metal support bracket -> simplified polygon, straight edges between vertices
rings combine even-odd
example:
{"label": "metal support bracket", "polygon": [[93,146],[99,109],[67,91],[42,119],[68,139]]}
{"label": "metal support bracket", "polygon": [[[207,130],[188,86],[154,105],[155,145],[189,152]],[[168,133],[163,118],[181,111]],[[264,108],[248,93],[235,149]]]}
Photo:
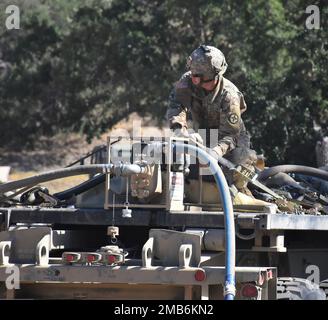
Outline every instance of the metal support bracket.
{"label": "metal support bracket", "polygon": [[[256,230],[255,241],[255,246],[252,247],[252,251],[263,252],[285,252],[288,250],[287,249],[284,245],[284,233],[280,231],[274,231]],[[270,242],[269,247],[267,247],[263,246],[263,238],[264,236],[268,236]]]}
{"label": "metal support bracket", "polygon": [[179,253],[179,266],[184,268],[188,268],[190,265],[190,263],[192,255],[192,245],[190,244],[184,244],[180,246]]}
{"label": "metal support bracket", "polygon": [[0,244],[0,265],[8,265],[9,263],[10,252],[11,246],[11,241],[1,241]]}
{"label": "metal support bracket", "polygon": [[49,262],[49,249],[51,246],[51,239],[49,234],[48,234],[44,236],[43,237],[38,243],[36,247],[36,264],[40,266],[47,266]]}
{"label": "metal support bracket", "polygon": [[142,249],[142,265],[143,267],[148,268],[152,266],[153,252],[153,250],[154,238],[152,237],[147,240]]}

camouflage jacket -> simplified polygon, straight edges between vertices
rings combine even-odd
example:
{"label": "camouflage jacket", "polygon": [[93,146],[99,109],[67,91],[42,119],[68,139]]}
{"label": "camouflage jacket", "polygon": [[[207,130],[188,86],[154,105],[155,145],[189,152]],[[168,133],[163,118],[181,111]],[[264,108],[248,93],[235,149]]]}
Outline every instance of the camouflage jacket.
{"label": "camouflage jacket", "polygon": [[[187,115],[191,113],[193,130],[198,131],[203,138],[202,129],[217,129],[215,130],[210,130],[211,142],[205,144],[212,148],[218,145],[224,154],[232,150],[237,146],[242,146],[249,147],[250,143],[249,137],[242,120],[241,115],[247,108],[243,95],[233,83],[223,77],[216,88],[211,92],[206,95],[203,89],[195,87],[191,81],[191,73],[187,71],[175,85],[170,94],[167,115],[170,124],[170,128],[174,128],[178,124],[184,127],[188,128],[187,121]],[[216,140],[213,146],[213,132]]]}

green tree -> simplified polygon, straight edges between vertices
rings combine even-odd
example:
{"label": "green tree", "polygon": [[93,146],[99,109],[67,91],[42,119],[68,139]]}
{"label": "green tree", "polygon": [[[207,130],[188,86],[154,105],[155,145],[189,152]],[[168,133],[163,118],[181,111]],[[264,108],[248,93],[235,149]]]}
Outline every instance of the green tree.
{"label": "green tree", "polygon": [[[0,124],[1,145],[19,146],[33,143],[40,135],[52,135],[59,131],[76,131],[86,134],[89,139],[102,133],[132,112],[150,113],[161,122],[164,118],[169,91],[174,83],[184,71],[187,55],[202,42],[219,47],[225,53],[229,66],[226,76],[234,82],[245,95],[248,106],[244,119],[252,137],[254,148],[265,155],[271,164],[288,162],[293,163],[314,164],[314,149],[317,136],[313,128],[314,121],[323,128],[321,134],[327,134],[328,107],[327,103],[327,56],[328,43],[327,8],[323,1],[283,0],[232,1],[224,0],[162,1],[130,0],[126,1],[112,0],[72,0],[36,0],[29,2],[17,0],[22,12],[21,30],[12,31],[0,30],[0,49],[3,62],[10,67],[9,75],[0,82]],[[305,26],[306,15],[305,10],[309,4],[319,5],[321,15],[321,30],[308,30]]]}

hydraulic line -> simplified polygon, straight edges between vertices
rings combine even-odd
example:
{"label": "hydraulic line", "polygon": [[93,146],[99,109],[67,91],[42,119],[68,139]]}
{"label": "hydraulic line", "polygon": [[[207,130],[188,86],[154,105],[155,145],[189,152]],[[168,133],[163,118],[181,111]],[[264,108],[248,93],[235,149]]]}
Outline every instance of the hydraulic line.
{"label": "hydraulic line", "polygon": [[196,141],[193,141],[197,147],[201,149],[206,151],[206,153],[210,155],[221,165],[228,169],[233,169],[236,167],[234,163],[227,159],[222,157],[220,157],[214,152],[211,149]]}
{"label": "hydraulic line", "polygon": [[71,197],[82,193],[91,189],[104,182],[105,180],[106,175],[104,174],[100,174],[78,185],[64,191],[53,194],[53,196],[60,200],[65,200],[71,198]]}
{"label": "hydraulic line", "polygon": [[295,188],[300,190],[304,190],[304,188],[299,185],[296,180],[295,181],[292,177],[285,173],[281,172],[278,173],[271,177],[271,179],[265,181],[264,184],[268,187],[276,186],[281,187],[286,185],[291,186]]}
{"label": "hydraulic line", "polygon": [[279,165],[281,166],[277,166],[269,168],[264,170],[258,174],[258,180],[260,181],[264,181],[278,173],[282,172],[285,173],[298,173],[315,177],[328,181],[328,172],[323,170],[306,166],[294,165]]}
{"label": "hydraulic line", "polygon": [[66,166],[67,168],[70,167],[71,167],[77,164],[77,163],[81,163],[79,164],[82,165],[84,164],[84,160],[85,160],[95,154],[104,150],[106,150],[107,146],[108,145],[104,145],[102,146],[101,146],[96,150],[90,152],[86,155],[73,162]]}
{"label": "hydraulic line", "polygon": [[235,295],[235,227],[233,209],[229,188],[224,175],[216,159],[200,148],[192,145],[184,145],[186,144],[176,142],[174,145],[176,152],[182,152],[190,153],[192,150],[198,158],[208,164],[217,184],[223,209],[225,220],[225,251],[226,255],[225,268],[226,273],[225,277],[224,296],[224,300],[233,300]]}
{"label": "hydraulic line", "polygon": [[15,181],[10,182],[0,185],[0,195],[10,191],[30,185],[33,185],[45,182],[62,178],[84,174],[90,174],[105,173],[110,172],[116,175],[120,175],[125,176],[133,174],[143,173],[145,169],[144,167],[134,164],[121,164],[117,165],[109,164],[95,164],[93,165],[84,165],[55,170],[44,173],[27,178]]}

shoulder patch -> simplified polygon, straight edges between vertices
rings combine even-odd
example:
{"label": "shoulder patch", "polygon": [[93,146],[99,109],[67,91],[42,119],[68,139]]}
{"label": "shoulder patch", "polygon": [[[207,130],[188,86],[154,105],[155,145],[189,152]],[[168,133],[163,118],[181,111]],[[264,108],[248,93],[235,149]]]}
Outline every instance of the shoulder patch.
{"label": "shoulder patch", "polygon": [[228,119],[229,123],[233,124],[233,125],[237,123],[239,120],[239,116],[235,113],[231,113],[228,115]]}

